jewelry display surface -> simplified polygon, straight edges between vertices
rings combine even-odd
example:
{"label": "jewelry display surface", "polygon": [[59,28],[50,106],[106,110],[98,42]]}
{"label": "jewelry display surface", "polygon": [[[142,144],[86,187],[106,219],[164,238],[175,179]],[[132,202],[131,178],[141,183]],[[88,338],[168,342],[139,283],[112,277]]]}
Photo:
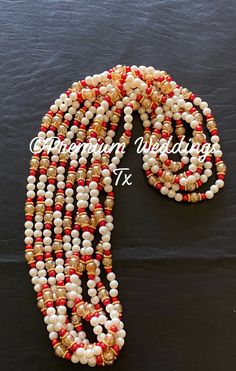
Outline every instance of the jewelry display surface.
{"label": "jewelry display surface", "polygon": [[[216,121],[227,171],[224,188],[211,199],[195,203],[177,202],[150,185],[143,169],[143,155],[138,153],[138,139],[143,137],[143,124],[137,109],[133,113],[133,128],[130,142],[118,167],[124,170],[117,185],[119,173],[112,175],[115,198],[115,206],[112,211],[114,227],[111,236],[113,264],[119,291],[119,299],[123,307],[122,320],[126,332],[125,343],[112,367],[113,371],[235,371],[236,360],[235,349],[236,271],[235,267],[236,181],[235,121],[236,113],[236,51],[234,41],[236,37],[236,21],[235,4],[232,0],[206,2],[202,0],[195,2],[183,1],[108,1],[98,2],[78,0],[62,1],[4,1],[0,2],[1,24],[0,52],[1,68],[1,158],[0,165],[1,183],[0,233],[1,325],[1,370],[28,371],[57,370],[64,371],[75,369],[91,370],[90,366],[56,357],[43,316],[37,306],[36,296],[24,257],[24,208],[30,157],[29,143],[37,135],[43,115],[68,87],[74,82],[99,73],[119,64],[152,66],[167,71],[177,83],[187,88],[203,101],[207,101]],[[83,326],[90,343],[98,342],[91,323],[83,319]],[[205,193],[215,182],[215,168],[213,164],[213,176],[194,192]],[[88,301],[87,272],[82,275],[83,300]],[[103,268],[100,277],[109,292],[110,288]],[[124,124],[123,114],[115,140],[119,140]],[[189,124],[184,123],[187,137],[193,136]]]}

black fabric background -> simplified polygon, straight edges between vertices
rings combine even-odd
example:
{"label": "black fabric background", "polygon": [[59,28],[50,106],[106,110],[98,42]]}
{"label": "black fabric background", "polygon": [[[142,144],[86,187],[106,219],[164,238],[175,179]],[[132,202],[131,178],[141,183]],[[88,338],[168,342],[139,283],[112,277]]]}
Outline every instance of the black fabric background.
{"label": "black fabric background", "polygon": [[[90,74],[101,72],[117,64],[151,65],[166,70],[179,82],[207,101],[216,116],[228,170],[225,188],[211,201],[193,206],[178,204],[154,191],[146,182],[141,167],[141,159],[134,146],[130,146],[122,162],[133,174],[133,186],[116,188],[115,228],[113,235],[114,266],[120,283],[120,296],[124,309],[124,318],[127,332],[126,345],[112,369],[116,371],[124,370],[149,371],[236,371],[236,261],[235,257],[236,165],[235,145],[236,65],[236,4],[233,0],[195,1],[179,0],[139,1],[84,1],[2,1],[0,2],[1,122],[1,150],[0,157],[1,194],[0,253],[1,321],[0,370],[19,371],[70,370],[79,368],[87,371],[88,366],[76,365],[56,358],[51,348],[45,326],[38,310],[23,251],[23,211],[26,179],[30,154],[28,147],[29,141],[36,135],[41,118],[55,99],[73,82]],[[135,136],[141,136],[141,125],[137,118]]]}

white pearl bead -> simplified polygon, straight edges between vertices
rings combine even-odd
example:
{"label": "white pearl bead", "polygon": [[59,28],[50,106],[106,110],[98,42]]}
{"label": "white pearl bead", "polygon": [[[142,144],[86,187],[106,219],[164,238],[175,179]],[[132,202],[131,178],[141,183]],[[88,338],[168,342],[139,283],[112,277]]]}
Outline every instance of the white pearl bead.
{"label": "white pearl bead", "polygon": [[220,188],[224,187],[224,181],[220,179],[217,179],[216,181],[216,185]]}
{"label": "white pearl bead", "polygon": [[210,191],[214,192],[212,193],[217,193],[219,190],[218,186],[215,184],[216,185],[212,185],[210,188]]}
{"label": "white pearl bead", "polygon": [[214,193],[210,190],[208,190],[205,194],[207,199],[212,199],[214,197]]}
{"label": "white pearl bead", "polygon": [[176,193],[175,198],[175,199],[177,202],[181,202],[183,198],[183,197],[181,193]]}

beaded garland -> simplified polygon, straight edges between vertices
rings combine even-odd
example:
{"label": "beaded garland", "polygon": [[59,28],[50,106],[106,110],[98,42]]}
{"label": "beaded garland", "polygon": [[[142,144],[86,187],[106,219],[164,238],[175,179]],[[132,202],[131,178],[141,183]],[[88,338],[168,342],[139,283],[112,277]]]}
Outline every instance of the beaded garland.
{"label": "beaded garland", "polygon": [[[122,309],[118,296],[118,283],[112,266],[111,235],[113,228],[112,212],[114,204],[114,196],[112,182],[112,174],[120,162],[123,153],[117,149],[114,154],[94,152],[90,154],[83,148],[81,152],[61,153],[54,147],[51,154],[46,151],[34,153],[30,162],[25,209],[25,255],[34,289],[37,294],[37,304],[43,315],[52,345],[57,356],[70,360],[74,363],[79,363],[95,366],[112,365],[123,347],[126,334],[122,320]],[[226,168],[222,158],[217,127],[208,104],[188,90],[179,85],[164,71],[157,70],[152,67],[123,66],[119,65],[107,71],[90,76],[76,83],[57,99],[43,118],[38,137],[44,139],[56,136],[66,145],[86,143],[112,145],[119,123],[124,119],[124,130],[119,139],[119,143],[123,143],[125,147],[129,144],[133,126],[133,112],[138,111],[144,127],[143,136],[144,143],[166,143],[171,135],[175,135],[175,141],[182,141],[187,125],[192,132],[192,142],[202,144],[207,143],[208,139],[204,131],[208,130],[209,143],[214,144],[215,151],[200,162],[198,153],[193,150],[189,156],[182,154],[179,161],[174,161],[165,153],[157,154],[151,150],[143,156],[143,167],[149,184],[177,202],[195,203],[211,198],[223,187]],[[216,178],[215,183],[205,192],[197,191],[213,173],[215,167]],[[89,322],[97,340],[93,343],[89,341],[83,327],[84,320]],[[87,299],[85,298],[82,287],[83,277],[87,284]],[[101,277],[102,271],[106,280]]]}

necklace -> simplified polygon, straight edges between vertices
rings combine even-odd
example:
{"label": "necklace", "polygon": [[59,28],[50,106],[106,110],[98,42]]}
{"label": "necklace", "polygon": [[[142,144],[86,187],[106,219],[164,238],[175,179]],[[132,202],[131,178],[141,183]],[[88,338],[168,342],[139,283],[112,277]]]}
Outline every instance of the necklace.
{"label": "necklace", "polygon": [[[27,197],[25,207],[25,255],[34,289],[37,294],[37,304],[43,315],[52,345],[57,356],[91,366],[112,365],[124,344],[125,332],[122,320],[122,309],[118,296],[118,283],[112,266],[111,235],[113,228],[112,212],[114,204],[114,196],[111,176],[117,168],[131,137],[133,125],[133,112],[138,111],[144,128],[142,142],[150,148],[143,155],[143,168],[149,184],[177,202],[194,203],[212,198],[224,185],[226,167],[222,160],[222,156],[216,124],[208,104],[185,88],[179,85],[164,71],[156,70],[152,67],[136,66],[131,67],[118,65],[108,71],[88,77],[76,83],[57,99],[43,118],[31,161],[27,187]],[[171,159],[170,153],[155,151],[155,146],[169,143],[172,150],[175,142],[181,144],[180,161]],[[112,146],[120,120],[124,119],[124,128],[113,154],[109,150]],[[212,175],[214,167],[216,176],[215,183],[205,192],[197,191]],[[84,322],[89,323],[96,338],[96,342],[90,342],[84,330]],[[208,144],[214,145],[214,152],[207,152],[201,161],[197,145],[202,148]],[[186,152],[187,143],[185,137],[186,132],[191,132],[192,147],[190,153]],[[60,151],[59,145],[49,147],[55,137],[68,150]],[[106,151],[97,150],[91,151],[83,144],[106,147]],[[84,276],[87,286],[87,290],[81,287]]]}

